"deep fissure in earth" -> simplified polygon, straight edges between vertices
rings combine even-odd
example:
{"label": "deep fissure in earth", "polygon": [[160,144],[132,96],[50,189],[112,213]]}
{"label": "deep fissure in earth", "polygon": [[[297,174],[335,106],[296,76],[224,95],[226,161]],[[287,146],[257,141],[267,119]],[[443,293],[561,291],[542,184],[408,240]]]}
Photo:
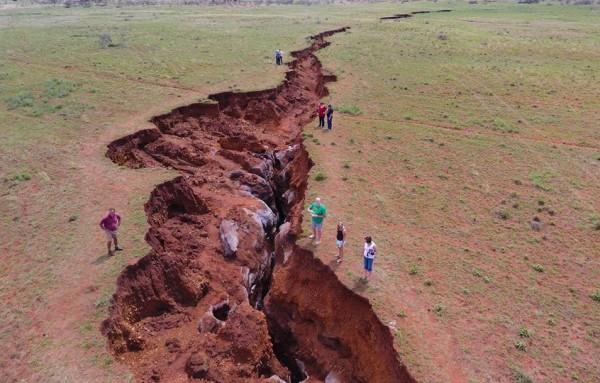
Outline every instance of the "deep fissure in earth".
{"label": "deep fissure in earth", "polygon": [[348,29],[342,28],[312,36],[310,47],[293,53],[283,82],[277,88],[245,93],[227,92],[211,95],[212,103],[197,103],[179,108],[151,120],[157,128],[142,130],[110,143],[107,154],[116,163],[134,168],[165,167],[177,170],[182,175],[155,187],[145,205],[150,228],[145,237],[152,251],[120,274],[107,319],[103,322],[102,329],[114,354],[130,366],[139,381],[286,382],[310,381],[347,382],[415,382],[397,356],[390,331],[377,318],[367,300],[345,287],[331,270],[309,251],[296,245],[296,238],[300,234],[304,198],[311,161],[302,143],[301,128],[315,118],[316,103],[327,94],[326,82],[335,80],[335,76],[325,74],[314,52],[329,45],[325,38]]}

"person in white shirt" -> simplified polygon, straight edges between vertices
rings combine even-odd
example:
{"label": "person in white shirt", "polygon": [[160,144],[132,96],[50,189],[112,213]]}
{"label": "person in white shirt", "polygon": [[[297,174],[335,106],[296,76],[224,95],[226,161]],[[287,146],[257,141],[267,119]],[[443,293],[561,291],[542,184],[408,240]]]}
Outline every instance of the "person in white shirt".
{"label": "person in white shirt", "polygon": [[279,49],[278,48],[275,52],[276,63],[277,65],[281,65],[283,62],[283,52]]}
{"label": "person in white shirt", "polygon": [[363,256],[364,266],[364,274],[363,278],[367,281],[370,280],[371,275],[373,267],[374,260],[377,250],[376,246],[371,236],[367,236],[365,239]]}

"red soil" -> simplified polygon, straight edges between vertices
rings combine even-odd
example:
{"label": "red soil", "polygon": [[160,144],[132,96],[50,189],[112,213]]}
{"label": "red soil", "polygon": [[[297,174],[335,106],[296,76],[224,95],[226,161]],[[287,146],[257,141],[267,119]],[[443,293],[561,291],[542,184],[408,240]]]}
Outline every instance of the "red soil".
{"label": "red soil", "polygon": [[158,166],[177,169],[182,175],[155,188],[145,206],[150,226],[146,238],[152,249],[150,253],[122,272],[110,311],[110,316],[101,326],[111,350],[132,369],[139,381],[296,382],[309,377],[308,381],[377,382],[414,382],[394,351],[392,335],[374,314],[368,301],[343,286],[332,271],[309,252],[294,245],[299,233],[308,174],[312,164],[300,138],[301,127],[313,119],[319,99],[328,93],[325,84],[336,77],[324,75],[321,64],[313,52],[328,45],[324,38],[347,29],[343,28],[313,36],[311,47],[294,53],[284,82],[276,88],[248,93],[221,93],[210,96],[214,104],[193,104],[152,119],[157,128],[144,130],[110,143],[107,155],[116,163],[136,168]]}

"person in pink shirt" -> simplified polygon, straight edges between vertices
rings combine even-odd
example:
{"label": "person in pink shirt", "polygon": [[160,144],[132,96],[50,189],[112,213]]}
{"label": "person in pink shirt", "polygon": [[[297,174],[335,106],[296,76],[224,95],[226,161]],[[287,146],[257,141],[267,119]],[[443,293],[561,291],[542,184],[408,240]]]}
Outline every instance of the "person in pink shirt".
{"label": "person in pink shirt", "polygon": [[121,215],[117,214],[114,208],[110,208],[107,215],[100,221],[100,226],[104,231],[106,235],[107,241],[108,255],[113,256],[114,254],[111,248],[112,243],[114,241],[115,251],[120,251],[124,249],[118,246],[118,240],[117,235],[118,229],[121,223]]}

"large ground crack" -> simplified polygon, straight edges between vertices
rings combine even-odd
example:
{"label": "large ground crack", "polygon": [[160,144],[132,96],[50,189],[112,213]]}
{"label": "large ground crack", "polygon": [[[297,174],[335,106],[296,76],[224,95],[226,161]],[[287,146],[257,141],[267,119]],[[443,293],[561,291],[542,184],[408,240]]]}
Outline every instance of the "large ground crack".
{"label": "large ground crack", "polygon": [[131,367],[139,381],[283,382],[311,381],[389,383],[414,382],[394,351],[392,335],[374,314],[368,301],[346,288],[330,269],[308,251],[298,247],[295,242],[300,231],[304,198],[311,162],[300,138],[301,127],[314,119],[318,100],[327,94],[326,82],[335,80],[334,76],[325,74],[314,52],[330,44],[324,38],[347,29],[341,28],[313,36],[309,48],[295,52],[284,81],[277,88],[245,93],[228,92],[211,95],[212,103],[196,103],[153,118],[156,128],[143,130],[111,143],[107,154],[114,162],[134,168],[158,166],[179,170],[181,176],[157,186],[144,206],[150,226],[146,239],[153,250],[135,264],[127,267],[119,277],[109,316],[101,326],[111,350]]}

